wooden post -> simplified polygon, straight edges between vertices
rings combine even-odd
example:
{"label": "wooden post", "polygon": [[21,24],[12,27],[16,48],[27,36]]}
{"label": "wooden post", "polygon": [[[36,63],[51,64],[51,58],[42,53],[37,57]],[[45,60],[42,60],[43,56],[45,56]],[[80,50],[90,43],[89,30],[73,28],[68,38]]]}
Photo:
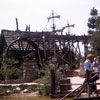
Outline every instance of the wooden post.
{"label": "wooden post", "polygon": [[56,79],[55,70],[51,70],[51,97],[55,95],[56,93],[56,84],[55,86],[56,82]]}
{"label": "wooden post", "polygon": [[15,30],[19,30],[18,27],[18,21],[16,17],[16,23],[17,29]]}

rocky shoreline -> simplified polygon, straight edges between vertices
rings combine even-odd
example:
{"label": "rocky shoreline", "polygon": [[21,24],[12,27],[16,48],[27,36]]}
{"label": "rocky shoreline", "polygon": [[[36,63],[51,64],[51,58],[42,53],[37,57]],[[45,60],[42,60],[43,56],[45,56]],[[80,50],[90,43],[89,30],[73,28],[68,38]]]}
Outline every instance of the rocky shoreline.
{"label": "rocky shoreline", "polygon": [[7,96],[10,97],[21,97],[32,96],[30,97],[35,96],[40,96],[38,92],[39,91],[29,93],[25,93],[22,91],[19,93],[15,93]]}

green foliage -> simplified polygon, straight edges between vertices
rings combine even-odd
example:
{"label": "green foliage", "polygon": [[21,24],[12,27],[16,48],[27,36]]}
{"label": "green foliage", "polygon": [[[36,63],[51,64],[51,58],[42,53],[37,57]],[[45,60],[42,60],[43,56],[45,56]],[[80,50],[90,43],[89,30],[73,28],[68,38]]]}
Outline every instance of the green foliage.
{"label": "green foliage", "polygon": [[92,35],[91,40],[91,46],[93,46],[92,51],[96,56],[99,55],[100,55],[100,32],[96,32]]}
{"label": "green foliage", "polygon": [[94,16],[98,15],[98,11],[97,8],[96,10],[94,6],[91,10],[90,15],[92,16],[96,15]]}
{"label": "green foliage", "polygon": [[[43,72],[41,73],[45,73],[44,74],[41,78],[36,81],[37,82],[40,84],[38,87],[39,92],[41,93],[41,91],[43,95],[48,96],[50,93],[50,89],[51,85],[50,87],[51,79],[50,81],[51,77],[51,71],[52,69],[56,70],[56,73],[59,74],[63,67],[58,68],[57,66],[59,66],[57,64],[53,64],[51,63],[53,62],[49,61],[45,63],[45,67],[42,69],[40,73]],[[41,85],[42,84],[44,85]]]}
{"label": "green foliage", "polygon": [[0,96],[6,95],[5,94],[5,89],[1,87],[0,88]]}
{"label": "green foliage", "polygon": [[[98,16],[96,22],[96,31],[100,32],[100,16]],[[100,33],[99,32],[99,34],[100,34]]]}
{"label": "green foliage", "polygon": [[35,92],[36,91],[36,87],[29,87],[28,90],[28,92]]}
{"label": "green foliage", "polygon": [[[53,69],[54,69],[54,65],[52,64],[46,64],[48,65],[44,65],[46,66],[40,71],[46,75],[42,76],[46,78],[44,79],[48,80],[50,77],[50,70]],[[46,80],[45,82],[47,82]]]}
{"label": "green foliage", "polygon": [[4,79],[4,77],[6,81],[8,78],[10,79],[14,77],[14,78],[19,77],[22,71],[19,67],[18,69],[16,65],[18,62],[18,61],[14,59],[10,58],[8,58],[4,55],[3,54],[1,61],[0,74],[0,79]]}
{"label": "green foliage", "polygon": [[42,93],[46,96],[49,96],[50,92],[50,85],[45,85],[44,88],[44,93]]}

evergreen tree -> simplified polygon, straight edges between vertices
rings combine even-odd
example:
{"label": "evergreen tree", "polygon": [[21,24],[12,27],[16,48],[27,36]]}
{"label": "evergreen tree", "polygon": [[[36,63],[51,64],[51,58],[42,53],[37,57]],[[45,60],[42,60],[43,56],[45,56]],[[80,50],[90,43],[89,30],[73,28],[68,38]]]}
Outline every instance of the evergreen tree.
{"label": "evergreen tree", "polygon": [[100,16],[98,16],[96,22],[96,32],[100,32]]}
{"label": "evergreen tree", "polygon": [[100,57],[100,16],[97,16],[97,18],[95,24],[95,30],[92,35],[90,41],[91,45],[93,49],[92,48],[92,52],[97,56],[99,55]]}
{"label": "evergreen tree", "polygon": [[89,28],[88,33],[89,34],[93,34],[93,33],[95,30],[96,26],[96,22],[98,15],[98,11],[97,8],[96,10],[94,6],[91,10],[90,15],[92,16],[88,19],[88,23],[87,24]]}

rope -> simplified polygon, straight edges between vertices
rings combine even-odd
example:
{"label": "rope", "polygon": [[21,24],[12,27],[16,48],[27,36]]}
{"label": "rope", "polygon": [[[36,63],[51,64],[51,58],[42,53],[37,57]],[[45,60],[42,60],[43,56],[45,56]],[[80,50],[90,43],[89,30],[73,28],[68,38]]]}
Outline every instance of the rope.
{"label": "rope", "polygon": [[46,28],[49,22],[49,20],[48,20],[44,28],[42,29],[45,30],[46,30]]}

